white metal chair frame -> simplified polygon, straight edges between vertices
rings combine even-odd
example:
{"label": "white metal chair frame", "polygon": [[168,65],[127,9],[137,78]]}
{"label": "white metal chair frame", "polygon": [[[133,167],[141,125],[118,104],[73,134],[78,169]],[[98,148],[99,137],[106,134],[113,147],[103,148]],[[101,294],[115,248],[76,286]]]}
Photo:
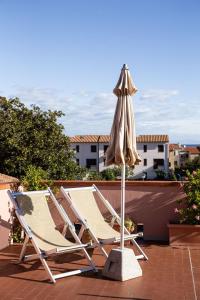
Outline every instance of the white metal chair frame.
{"label": "white metal chair frame", "polygon": [[[74,275],[84,272],[92,270],[96,272],[97,270],[91,258],[87,252],[85,248],[88,244],[83,244],[80,239],[75,232],[75,228],[61,205],[59,204],[49,187],[48,190],[39,191],[23,192],[19,192],[13,193],[8,189],[8,194],[13,204],[16,215],[21,225],[25,232],[25,238],[20,255],[19,259],[19,263],[37,259],[41,259],[40,260],[43,266],[48,275],[49,279],[54,283],[55,283],[57,279]],[[44,193],[45,196],[50,196],[65,224],[65,229],[67,225],[72,235],[75,240],[79,245],[70,246],[66,249],[59,251],[54,250],[52,251],[43,251],[39,248],[31,231],[31,230],[24,219],[23,215],[14,198],[18,195],[29,195],[33,193]],[[51,255],[57,255],[69,252],[80,251],[78,250],[82,250],[90,266],[85,268],[75,270],[53,275],[47,263],[46,259]],[[25,252],[29,241],[30,240],[37,254],[25,255]],[[64,230],[62,234],[66,231]]]}
{"label": "white metal chair frame", "polygon": [[[81,224],[82,225],[79,233],[79,237],[81,240],[84,230],[88,230],[91,236],[95,247],[96,245],[107,259],[108,255],[103,246],[106,244],[117,243],[120,241],[116,241],[112,239],[112,238],[103,243],[100,241],[98,239],[95,235],[92,229],[88,225],[87,220],[81,214],[75,206],[70,196],[70,191],[75,190],[91,190],[92,192],[96,192],[104,205],[108,210],[112,216],[111,222],[110,223],[111,227],[113,227],[115,220],[120,226],[121,224],[121,220],[119,216],[116,212],[111,205],[108,200],[107,201],[99,190],[95,185],[93,185],[89,187],[71,188],[65,188],[61,187],[61,192],[64,197],[68,202],[72,210],[77,218]],[[124,232],[128,235],[128,237],[126,236],[125,240],[131,240],[132,244],[135,245],[141,254],[136,256],[137,259],[143,259],[148,260],[147,256],[135,240],[138,236],[139,238],[140,234],[130,234],[130,233],[125,226],[124,228]]]}

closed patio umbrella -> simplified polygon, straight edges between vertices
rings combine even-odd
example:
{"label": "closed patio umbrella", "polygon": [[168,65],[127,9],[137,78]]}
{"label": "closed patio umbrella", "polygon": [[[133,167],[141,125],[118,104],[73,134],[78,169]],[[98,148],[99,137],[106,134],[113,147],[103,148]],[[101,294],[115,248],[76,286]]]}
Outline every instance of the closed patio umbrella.
{"label": "closed patio umbrella", "polygon": [[115,113],[112,127],[110,137],[110,143],[106,153],[106,165],[108,166],[113,164],[118,165],[122,167],[121,184],[121,249],[125,248],[124,247],[124,229],[125,199],[125,165],[132,166],[137,164],[141,161],[136,149],[136,140],[135,127],[133,107],[132,100],[131,96],[135,94],[137,90],[132,80],[128,67],[124,64],[118,81],[116,86],[113,91],[118,98]]}
{"label": "closed patio umbrella", "polygon": [[[135,126],[133,108],[132,100],[131,96],[135,94],[137,90],[132,80],[128,67],[124,64],[117,84],[113,91],[118,98],[111,131],[109,147],[106,152],[106,164],[107,166],[115,164],[121,166],[122,170],[121,175],[121,230],[120,249],[116,250],[117,249],[112,250],[110,256],[107,260],[104,269],[103,274],[108,277],[123,281],[132,278],[137,277],[142,275],[142,271],[137,260],[136,259],[134,253],[131,249],[124,248],[124,228],[125,206],[125,166],[134,166],[141,161],[136,149],[136,143]],[[111,272],[111,265],[113,270]]]}

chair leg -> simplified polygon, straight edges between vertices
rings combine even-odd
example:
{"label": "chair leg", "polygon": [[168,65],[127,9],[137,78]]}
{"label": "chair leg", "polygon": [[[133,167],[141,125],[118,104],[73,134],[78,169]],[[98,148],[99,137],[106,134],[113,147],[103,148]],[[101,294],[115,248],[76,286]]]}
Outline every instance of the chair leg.
{"label": "chair leg", "polygon": [[84,254],[85,255],[87,260],[88,260],[89,264],[91,265],[95,272],[99,271],[97,270],[95,265],[92,260],[90,256],[86,250],[85,248],[81,249],[83,250]]}
{"label": "chair leg", "polygon": [[55,280],[53,275],[45,259],[41,253],[39,258],[44,268],[48,274],[49,279],[54,283],[56,283],[56,280]]}
{"label": "chair leg", "polygon": [[85,229],[83,225],[82,224],[80,231],[78,235],[79,239],[81,240]]}
{"label": "chair leg", "polygon": [[147,261],[148,259],[148,257],[147,256],[138,244],[135,240],[136,239],[132,239],[131,241],[133,245],[135,245],[140,252],[140,254],[141,252],[143,256]]}
{"label": "chair leg", "polygon": [[108,254],[107,253],[103,247],[103,245],[102,247],[100,243],[97,243],[97,245],[99,249],[102,253],[105,258],[107,259],[108,258]]}
{"label": "chair leg", "polygon": [[30,236],[26,235],[22,248],[19,259],[19,263],[21,263],[23,260],[25,256],[26,255],[24,255],[26,250],[29,239],[29,237]]}

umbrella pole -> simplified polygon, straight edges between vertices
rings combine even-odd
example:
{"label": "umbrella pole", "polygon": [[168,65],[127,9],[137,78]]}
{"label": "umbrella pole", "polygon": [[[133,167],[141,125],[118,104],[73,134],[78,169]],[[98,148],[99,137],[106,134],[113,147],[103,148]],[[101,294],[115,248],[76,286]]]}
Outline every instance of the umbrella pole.
{"label": "umbrella pole", "polygon": [[125,164],[122,165],[121,178],[121,230],[120,245],[120,249],[123,250],[124,248],[124,225],[125,209]]}

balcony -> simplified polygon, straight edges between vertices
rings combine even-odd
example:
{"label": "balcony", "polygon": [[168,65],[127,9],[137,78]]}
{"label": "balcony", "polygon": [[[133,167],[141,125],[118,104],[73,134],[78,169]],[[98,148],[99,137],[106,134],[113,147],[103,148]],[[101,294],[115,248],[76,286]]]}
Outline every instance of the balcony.
{"label": "balcony", "polygon": [[[136,299],[140,300],[155,299],[171,299],[175,300],[184,299],[200,299],[200,287],[199,283],[200,277],[200,254],[198,248],[173,248],[168,245],[168,231],[167,224],[171,221],[176,221],[176,216],[174,212],[177,200],[184,196],[180,182],[150,181],[128,181],[126,184],[126,215],[134,219],[136,223],[143,223],[143,239],[139,238],[138,242],[149,258],[149,260],[139,262],[143,272],[143,276],[125,282],[113,281],[102,276],[102,271],[105,261],[104,257],[95,249],[92,257],[99,271],[97,274],[90,272],[66,278],[59,279],[55,285],[49,283],[45,272],[39,262],[35,261],[19,265],[15,263],[19,255],[22,246],[19,244],[15,245],[11,245],[0,251],[0,285],[1,299],[71,299],[75,300],[84,299]],[[54,183],[58,186],[86,186],[95,183],[101,191],[119,213],[120,203],[120,182],[108,182],[58,181]],[[65,254],[49,261],[55,273],[76,269],[78,267],[88,265],[81,254],[77,252],[76,254]],[[51,211],[57,226],[62,226],[61,221],[52,203],[49,203]],[[71,219],[75,221],[74,217],[65,204],[64,200],[60,198],[59,200],[67,209]],[[108,252],[117,245],[105,247]],[[134,252],[137,254],[137,250],[132,246],[128,245],[127,247],[133,247]],[[30,245],[29,252],[34,251]]]}

